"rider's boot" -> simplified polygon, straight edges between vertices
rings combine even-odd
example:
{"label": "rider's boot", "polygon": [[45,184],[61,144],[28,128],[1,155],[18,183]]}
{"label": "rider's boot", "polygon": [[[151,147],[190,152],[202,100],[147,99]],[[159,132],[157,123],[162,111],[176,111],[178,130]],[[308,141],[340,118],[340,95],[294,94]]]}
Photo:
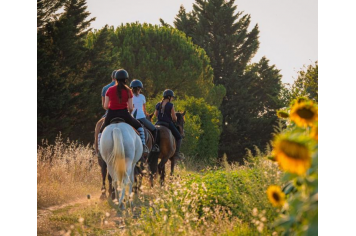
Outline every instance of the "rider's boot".
{"label": "rider's boot", "polygon": [[144,129],[141,127],[140,127],[136,130],[140,133],[140,137],[142,141],[143,147],[143,154],[147,155],[149,152],[148,147],[146,145],[145,140],[145,136]]}
{"label": "rider's boot", "polygon": [[182,139],[178,139],[180,140],[176,140],[176,148],[173,158],[174,156],[175,160],[184,160],[185,158],[183,154],[181,152],[180,154],[180,149],[182,141]]}
{"label": "rider's boot", "polygon": [[154,141],[153,146],[151,151],[154,152],[158,152],[160,151],[159,146],[157,143],[158,142],[157,138],[157,134],[158,130],[156,129],[151,133],[153,133],[154,139]]}

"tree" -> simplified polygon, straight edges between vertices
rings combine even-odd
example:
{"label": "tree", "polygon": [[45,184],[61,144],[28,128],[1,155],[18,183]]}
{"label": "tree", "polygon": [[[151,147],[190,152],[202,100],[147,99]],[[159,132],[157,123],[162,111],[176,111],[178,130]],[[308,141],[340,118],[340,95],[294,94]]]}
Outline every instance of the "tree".
{"label": "tree", "polygon": [[131,79],[138,79],[143,82],[146,96],[150,98],[162,93],[165,89],[170,88],[179,96],[187,95],[199,98],[207,98],[213,89],[220,97],[215,98],[220,104],[225,91],[221,88],[214,88],[213,79],[213,71],[210,65],[210,61],[204,50],[196,45],[181,32],[176,29],[168,27],[160,27],[156,25],[132,23],[130,24],[122,25],[116,29],[117,41],[115,45],[119,48],[121,66],[128,71]]}
{"label": "tree", "polygon": [[211,64],[214,70],[214,84],[221,84],[225,86],[230,83],[229,80],[234,80],[233,75],[237,72],[241,73],[251,58],[256,52],[259,46],[258,35],[259,32],[257,24],[249,33],[248,29],[250,22],[250,15],[242,15],[242,12],[235,13],[237,7],[234,4],[234,0],[229,1],[221,0],[196,0],[193,6],[193,12],[187,13],[182,5],[175,19],[174,24],[177,29],[185,32],[187,36],[192,37],[193,42],[203,48],[204,48],[211,60]]}
{"label": "tree", "polygon": [[237,10],[234,0],[195,0],[192,12],[187,13],[182,5],[173,23],[176,28],[186,33],[194,43],[204,48],[211,60],[211,64],[214,70],[214,85],[223,85],[226,89],[226,94],[220,107],[223,117],[223,130],[220,140],[219,157],[227,152],[228,160],[242,160],[247,148],[253,148],[254,144],[262,149],[269,141],[277,118],[274,109],[282,107],[284,103],[280,102],[281,78],[279,71],[274,66],[270,66],[267,58],[262,58],[259,63],[248,64],[259,48],[259,30],[257,24],[249,31],[251,16]]}
{"label": "tree", "polygon": [[[277,122],[276,110],[286,106],[280,99],[280,92],[282,87],[281,76],[278,69],[273,65],[269,65],[269,61],[264,57],[258,63],[254,63],[246,67],[244,74],[240,75],[236,82],[232,86],[237,92],[230,97],[229,107],[222,105],[222,108],[225,114],[224,124],[225,130],[221,137],[220,154],[226,153],[229,159],[241,161],[247,148],[254,150],[254,145],[261,149],[269,142],[272,137],[273,129]],[[236,88],[244,88],[239,90]]]}
{"label": "tree", "polygon": [[296,81],[294,83],[291,88],[291,96],[290,100],[292,100],[298,97],[302,97],[303,96],[307,97],[312,100],[318,102],[318,61],[316,61],[314,65],[311,64],[306,67],[304,66],[305,69],[298,72],[298,77]]}
{"label": "tree", "polygon": [[100,30],[96,30],[87,34],[86,42],[85,46],[87,51],[85,58],[85,72],[83,76],[84,80],[77,85],[78,89],[78,98],[75,105],[77,109],[77,114],[71,118],[75,121],[75,125],[72,129],[72,138],[87,142],[93,141],[93,136],[83,135],[83,130],[87,130],[87,132],[93,131],[93,125],[101,118],[104,113],[101,103],[101,98],[100,94],[102,87],[111,82],[111,74],[113,70],[119,68],[119,59],[118,48],[112,45],[116,38],[114,34],[114,28],[106,26]]}
{"label": "tree", "polygon": [[[85,48],[85,39],[90,23],[94,18],[86,20],[90,13],[86,11],[86,0],[71,0],[69,1],[38,1],[38,8],[37,53],[38,76],[37,83],[38,87],[37,91],[38,95],[38,143],[43,137],[49,140],[53,140],[60,130],[65,136],[68,136],[76,124],[75,118],[78,114],[77,100],[80,100],[80,92],[83,88],[79,85],[83,82],[83,76],[85,65],[85,55],[87,50]],[[63,4],[64,9],[64,13],[54,14]]]}

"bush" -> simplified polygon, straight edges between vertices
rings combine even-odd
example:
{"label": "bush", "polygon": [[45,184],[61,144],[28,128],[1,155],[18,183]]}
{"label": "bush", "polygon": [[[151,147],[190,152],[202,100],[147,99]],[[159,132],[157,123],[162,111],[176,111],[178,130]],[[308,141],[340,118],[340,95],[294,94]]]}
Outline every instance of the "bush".
{"label": "bush", "polygon": [[[185,137],[182,143],[182,151],[188,159],[193,159],[193,161],[202,161],[208,164],[212,164],[216,162],[218,157],[218,151],[219,139],[221,131],[222,117],[221,113],[217,107],[208,104],[204,99],[191,97],[186,96],[184,99],[178,99],[173,102],[176,111],[186,111],[184,128],[185,132]],[[154,111],[156,103],[162,100],[158,97],[148,102],[148,111]]]}

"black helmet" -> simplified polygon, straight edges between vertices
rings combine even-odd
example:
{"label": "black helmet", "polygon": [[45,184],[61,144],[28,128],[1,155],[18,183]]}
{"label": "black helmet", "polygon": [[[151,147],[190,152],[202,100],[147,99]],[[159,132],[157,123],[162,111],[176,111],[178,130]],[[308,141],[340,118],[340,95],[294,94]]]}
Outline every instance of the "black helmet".
{"label": "black helmet", "polygon": [[168,89],[166,89],[163,94],[163,97],[169,96],[174,97],[174,92],[172,90]]}
{"label": "black helmet", "polygon": [[113,79],[117,70],[114,70],[111,75],[112,80]]}
{"label": "black helmet", "polygon": [[115,79],[118,80],[124,80],[129,78],[129,75],[127,71],[123,69],[120,69],[116,71],[115,75]]}
{"label": "black helmet", "polygon": [[136,87],[143,88],[143,83],[139,80],[134,79],[130,84],[131,89],[132,88]]}

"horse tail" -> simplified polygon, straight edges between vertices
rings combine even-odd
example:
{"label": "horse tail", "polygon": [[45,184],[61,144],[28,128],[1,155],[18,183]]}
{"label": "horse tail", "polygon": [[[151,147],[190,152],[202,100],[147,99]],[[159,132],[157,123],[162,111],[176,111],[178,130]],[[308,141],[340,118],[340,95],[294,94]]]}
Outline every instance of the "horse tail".
{"label": "horse tail", "polygon": [[123,142],[123,137],[121,129],[117,128],[113,128],[113,149],[110,162],[111,163],[116,174],[118,178],[118,186],[122,187],[121,186],[124,176],[126,172],[125,155],[124,147]]}

